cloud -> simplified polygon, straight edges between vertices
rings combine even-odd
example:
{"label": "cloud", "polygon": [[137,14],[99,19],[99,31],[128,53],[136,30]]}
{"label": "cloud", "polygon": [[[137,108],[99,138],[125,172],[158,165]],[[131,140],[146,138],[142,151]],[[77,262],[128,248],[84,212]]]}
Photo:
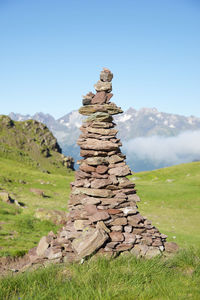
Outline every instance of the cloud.
{"label": "cloud", "polygon": [[149,160],[155,163],[159,164],[172,165],[182,163],[190,162],[196,159],[200,159],[200,130],[195,131],[190,131],[184,132],[177,136],[171,137],[156,136],[146,137],[140,137],[124,142],[124,149],[128,157],[135,156],[140,160]]}

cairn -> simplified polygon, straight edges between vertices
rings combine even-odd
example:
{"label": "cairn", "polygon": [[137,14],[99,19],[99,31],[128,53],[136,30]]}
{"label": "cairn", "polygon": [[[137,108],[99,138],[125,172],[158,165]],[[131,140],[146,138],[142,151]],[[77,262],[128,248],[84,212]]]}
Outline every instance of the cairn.
{"label": "cairn", "polygon": [[112,82],[113,75],[110,70],[104,68],[100,75],[100,79],[94,86],[97,94],[90,92],[83,98],[83,106],[79,109],[79,113],[88,117],[83,123],[80,129],[82,132],[77,142],[81,149],[80,154],[83,158],[79,162],[79,168],[75,173],[75,181],[71,183],[71,192],[70,199],[68,204],[69,212],[66,224],[57,235],[50,232],[48,236],[42,238],[33,256],[58,261],[78,261],[92,255],[103,254],[111,256],[120,254],[121,252],[128,251],[135,255],[150,258],[164,252],[166,245],[166,235],[160,233],[158,229],[153,226],[150,221],[141,215],[138,210],[137,203],[140,199],[136,193],[135,184],[125,176],[131,175],[131,171],[125,161],[126,157],[121,152],[120,148],[122,145],[120,141],[116,136],[118,132],[113,121],[113,115],[124,113],[120,108],[110,101],[112,97]]}

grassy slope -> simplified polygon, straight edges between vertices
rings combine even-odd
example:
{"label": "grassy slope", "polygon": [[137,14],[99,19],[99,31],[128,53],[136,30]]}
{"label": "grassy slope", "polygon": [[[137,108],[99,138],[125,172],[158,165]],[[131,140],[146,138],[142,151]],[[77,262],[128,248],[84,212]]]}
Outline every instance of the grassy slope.
{"label": "grassy slope", "polygon": [[[0,201],[0,255],[14,255],[23,253],[37,244],[40,238],[52,229],[52,230],[56,231],[57,227],[50,222],[44,221],[40,221],[34,218],[34,213],[37,208],[43,208],[65,210],[67,206],[68,197],[70,192],[70,183],[73,179],[73,172],[69,170],[67,175],[53,174],[44,173],[36,169],[14,161],[0,157],[0,187],[6,190],[15,199],[25,204],[27,208],[20,208]],[[44,198],[36,195],[30,192],[30,188],[37,188],[42,189],[47,197]],[[20,183],[20,182],[25,180],[26,184]]]}
{"label": "grassy slope", "polygon": [[195,163],[184,164],[150,172],[136,173],[134,177],[138,178],[135,182],[140,196],[142,200],[139,205],[139,209],[143,215],[147,216],[160,230],[162,232],[168,235],[171,241],[175,237],[175,241],[181,246],[186,247],[191,245],[200,246],[200,162],[193,162]]}

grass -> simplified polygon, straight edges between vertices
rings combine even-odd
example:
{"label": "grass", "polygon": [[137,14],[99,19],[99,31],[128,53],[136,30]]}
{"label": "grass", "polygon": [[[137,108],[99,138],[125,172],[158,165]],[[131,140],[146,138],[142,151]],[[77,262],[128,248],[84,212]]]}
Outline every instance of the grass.
{"label": "grass", "polygon": [[[41,221],[35,218],[34,216],[36,209],[40,208],[51,209],[66,210],[70,189],[70,183],[73,179],[73,172],[69,172],[67,175],[55,174],[50,174],[44,173],[34,168],[29,167],[21,163],[0,157],[0,188],[7,191],[16,200],[25,204],[26,208],[20,208],[15,205],[13,205],[0,201],[0,256],[11,255],[9,256],[14,256],[23,254],[36,245],[42,236],[47,234],[51,230],[57,231],[59,227],[48,221]],[[43,197],[33,194],[30,190],[30,188],[42,189],[47,197]]]}
{"label": "grass", "polygon": [[138,207],[141,214],[147,216],[160,231],[168,235],[169,240],[175,240],[181,247],[200,246],[200,162],[194,162],[192,163],[179,165],[149,172],[143,172],[135,174],[132,178],[134,179],[138,193],[142,200]]}
{"label": "grass", "polygon": [[90,299],[97,300],[125,299],[138,300],[155,299],[159,300],[164,299],[176,300],[185,299],[199,299],[200,293],[200,251],[191,250],[182,251],[173,258],[166,260],[158,257],[151,260],[137,259],[132,256],[122,256],[114,260],[107,260],[104,258],[93,260],[86,262],[82,265],[78,264],[66,265],[55,265],[22,274],[12,277],[4,277],[0,282],[0,299],[8,300],[17,299],[21,299],[25,300],[36,299],[44,300],[45,299],[64,299],[83,300]]}

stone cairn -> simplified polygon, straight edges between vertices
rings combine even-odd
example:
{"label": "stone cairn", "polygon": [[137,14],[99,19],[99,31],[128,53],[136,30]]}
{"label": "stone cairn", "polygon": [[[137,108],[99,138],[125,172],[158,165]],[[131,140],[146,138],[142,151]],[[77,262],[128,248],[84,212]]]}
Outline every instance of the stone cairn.
{"label": "stone cairn", "polygon": [[137,256],[150,258],[163,252],[166,247],[170,247],[170,243],[166,242],[166,235],[160,233],[158,229],[153,226],[150,221],[141,215],[138,210],[137,203],[140,199],[136,193],[135,184],[125,176],[132,174],[130,168],[126,165],[125,158],[120,149],[121,144],[120,140],[116,137],[117,133],[113,120],[113,116],[123,112],[120,108],[110,101],[112,95],[112,82],[113,75],[110,70],[104,68],[100,75],[100,79],[94,86],[97,93],[89,92],[83,99],[83,106],[79,109],[79,113],[88,117],[83,123],[80,129],[82,132],[77,142],[81,149],[80,155],[84,158],[78,162],[79,168],[75,173],[75,180],[71,185],[71,192],[70,199],[68,204],[69,212],[66,224],[57,235],[50,232],[48,236],[41,239],[37,248],[33,256],[58,261],[79,261],[92,255],[103,254],[111,256],[115,256],[123,252],[130,252]]}

